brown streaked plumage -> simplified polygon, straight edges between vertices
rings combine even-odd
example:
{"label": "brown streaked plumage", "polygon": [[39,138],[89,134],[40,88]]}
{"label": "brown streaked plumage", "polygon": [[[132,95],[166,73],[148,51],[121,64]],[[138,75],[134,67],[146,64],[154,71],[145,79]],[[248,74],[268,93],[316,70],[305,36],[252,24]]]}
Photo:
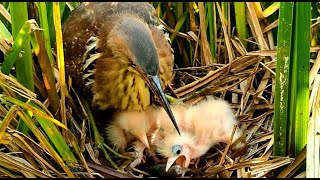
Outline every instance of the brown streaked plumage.
{"label": "brown streaked plumage", "polygon": [[153,94],[157,97],[162,105],[166,110],[177,130],[179,130],[176,124],[169,105],[162,91],[170,81],[173,71],[173,51],[163,30],[161,27],[154,8],[148,2],[88,2],[80,4],[77,8],[73,10],[70,16],[63,24],[63,34],[65,54],[66,71],[72,78],[75,85],[80,89],[93,94],[92,100],[93,104],[97,109],[104,110],[108,108],[114,108],[120,110],[136,110],[140,111],[147,108],[152,102]]}

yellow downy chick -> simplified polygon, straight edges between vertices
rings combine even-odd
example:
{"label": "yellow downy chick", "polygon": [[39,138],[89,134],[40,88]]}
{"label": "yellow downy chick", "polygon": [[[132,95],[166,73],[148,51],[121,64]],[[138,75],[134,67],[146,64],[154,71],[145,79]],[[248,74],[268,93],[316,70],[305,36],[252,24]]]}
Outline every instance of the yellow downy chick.
{"label": "yellow downy chick", "polygon": [[152,136],[159,127],[159,122],[157,122],[154,116],[156,110],[150,106],[144,111],[133,111],[135,110],[127,111],[122,111],[116,112],[113,116],[110,124],[106,128],[106,135],[109,142],[113,145],[115,150],[119,150],[121,153],[125,153],[125,149],[132,144],[134,149],[133,155],[136,160],[130,165],[134,167],[141,163],[143,156],[143,152],[145,148],[149,148],[149,140],[148,136]]}

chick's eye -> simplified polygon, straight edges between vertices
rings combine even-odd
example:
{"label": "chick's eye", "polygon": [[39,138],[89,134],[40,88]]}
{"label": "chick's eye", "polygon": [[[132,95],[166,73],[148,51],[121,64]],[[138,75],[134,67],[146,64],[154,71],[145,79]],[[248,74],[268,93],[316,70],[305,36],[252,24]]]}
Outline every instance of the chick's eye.
{"label": "chick's eye", "polygon": [[178,155],[181,153],[182,149],[181,145],[174,145],[172,148],[172,150],[173,154]]}

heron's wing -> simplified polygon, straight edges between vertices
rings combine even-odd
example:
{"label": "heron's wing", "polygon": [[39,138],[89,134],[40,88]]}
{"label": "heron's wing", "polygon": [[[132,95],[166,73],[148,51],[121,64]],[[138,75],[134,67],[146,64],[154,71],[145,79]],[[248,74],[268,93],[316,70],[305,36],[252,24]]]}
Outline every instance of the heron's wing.
{"label": "heron's wing", "polygon": [[[63,40],[66,69],[66,73],[71,76],[75,85],[84,88],[84,85],[89,82],[89,78],[83,78],[84,74],[86,76],[88,72],[86,72],[83,66],[87,63],[88,58],[90,58],[90,54],[100,53],[98,52],[86,53],[87,51],[86,45],[90,45],[89,38],[99,36],[98,33],[103,24],[108,24],[109,29],[105,29],[106,33],[103,34],[106,36],[111,29],[114,21],[115,16],[127,13],[140,15],[139,16],[151,25],[160,25],[154,9],[150,3],[144,2],[94,2],[96,3],[88,2],[85,3],[82,3],[72,11],[70,15],[63,24],[62,30],[63,32]],[[92,49],[98,51],[98,48]]]}

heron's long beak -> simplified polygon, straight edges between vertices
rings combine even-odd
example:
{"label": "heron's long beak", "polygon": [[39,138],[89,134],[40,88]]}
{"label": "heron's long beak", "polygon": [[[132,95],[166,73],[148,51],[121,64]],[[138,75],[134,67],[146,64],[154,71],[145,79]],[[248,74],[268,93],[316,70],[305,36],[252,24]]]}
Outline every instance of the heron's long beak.
{"label": "heron's long beak", "polygon": [[151,87],[150,87],[159,100],[162,106],[165,110],[170,118],[175,128],[179,134],[180,135],[181,135],[177,124],[176,122],[173,114],[169,104],[162,90],[159,78],[158,79],[158,75],[153,75],[155,76],[149,76],[149,78],[151,81]]}

